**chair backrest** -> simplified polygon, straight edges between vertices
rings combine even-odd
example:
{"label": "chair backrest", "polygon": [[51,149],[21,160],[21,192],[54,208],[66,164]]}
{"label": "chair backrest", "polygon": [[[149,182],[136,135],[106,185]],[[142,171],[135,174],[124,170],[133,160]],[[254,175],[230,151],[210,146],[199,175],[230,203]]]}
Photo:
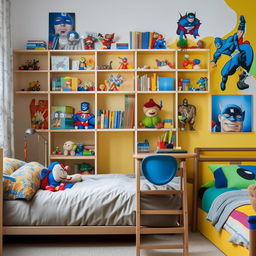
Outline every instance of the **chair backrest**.
{"label": "chair backrest", "polygon": [[174,157],[166,155],[153,155],[151,156],[146,157],[142,160],[142,164],[141,166],[143,175],[144,175],[147,180],[156,185],[162,185],[166,184],[172,180],[176,174],[178,167],[177,161]]}

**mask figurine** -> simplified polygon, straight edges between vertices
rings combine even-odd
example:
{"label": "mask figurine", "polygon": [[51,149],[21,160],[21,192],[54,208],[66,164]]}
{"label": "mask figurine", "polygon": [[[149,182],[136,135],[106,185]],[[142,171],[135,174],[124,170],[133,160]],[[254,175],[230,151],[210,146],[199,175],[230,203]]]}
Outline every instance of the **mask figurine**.
{"label": "mask figurine", "polygon": [[82,102],[81,105],[81,111],[79,111],[73,116],[74,124],[75,128],[78,129],[94,129],[95,125],[95,118],[94,114],[90,113],[89,107],[90,109],[90,104],[87,102]]}
{"label": "mask figurine", "polygon": [[193,126],[195,122],[196,111],[196,107],[194,105],[188,104],[188,100],[186,99],[184,99],[182,105],[178,105],[178,118],[181,126],[181,130],[184,131],[185,129],[186,124],[188,123],[191,131],[195,130]]}
{"label": "mask figurine", "polygon": [[141,122],[139,124],[140,127],[153,128],[163,128],[163,124],[158,116],[159,111],[162,109],[162,104],[161,102],[159,106],[157,103],[155,103],[153,99],[150,99],[149,101],[144,104],[143,113],[144,111],[145,116]]}

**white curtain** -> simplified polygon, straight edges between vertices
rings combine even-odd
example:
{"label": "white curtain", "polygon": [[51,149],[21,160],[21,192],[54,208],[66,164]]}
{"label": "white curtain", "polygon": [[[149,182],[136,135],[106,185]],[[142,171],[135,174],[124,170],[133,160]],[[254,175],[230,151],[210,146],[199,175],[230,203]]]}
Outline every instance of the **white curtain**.
{"label": "white curtain", "polygon": [[14,134],[13,127],[13,94],[12,71],[12,56],[11,45],[10,14],[10,0],[0,0],[0,148],[4,148],[4,155],[9,157],[13,157],[14,153],[14,143],[13,138]]}

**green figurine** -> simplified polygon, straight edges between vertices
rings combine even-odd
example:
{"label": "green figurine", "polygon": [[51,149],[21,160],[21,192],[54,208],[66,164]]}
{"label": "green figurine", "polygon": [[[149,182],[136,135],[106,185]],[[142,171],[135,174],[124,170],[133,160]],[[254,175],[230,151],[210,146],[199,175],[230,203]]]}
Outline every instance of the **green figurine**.
{"label": "green figurine", "polygon": [[140,127],[153,128],[162,128],[163,126],[163,125],[160,118],[159,119],[158,113],[162,108],[162,104],[160,101],[160,105],[156,104],[153,99],[150,99],[149,101],[144,104],[143,113],[144,111],[145,116],[141,122],[139,123]]}

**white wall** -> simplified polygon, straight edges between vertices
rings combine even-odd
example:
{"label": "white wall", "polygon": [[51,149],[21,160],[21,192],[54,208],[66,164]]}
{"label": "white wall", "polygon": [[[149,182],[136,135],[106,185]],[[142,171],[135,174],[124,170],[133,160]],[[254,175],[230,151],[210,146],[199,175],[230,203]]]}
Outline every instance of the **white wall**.
{"label": "white wall", "polygon": [[156,31],[164,34],[166,39],[170,37],[174,39],[177,38],[176,31],[177,25],[176,23],[179,18],[179,13],[184,14],[187,12],[195,12],[202,23],[200,30],[199,30],[201,37],[210,36],[222,36],[231,31],[236,24],[236,14],[226,4],[223,0],[125,0],[107,0],[105,1],[99,0],[11,0],[12,41],[13,49],[24,49],[26,40],[31,39],[41,39],[48,40],[48,12],[76,12],[76,32],[83,33],[87,31],[92,32],[110,33],[115,32],[120,38],[120,42],[129,42],[129,31]]}

